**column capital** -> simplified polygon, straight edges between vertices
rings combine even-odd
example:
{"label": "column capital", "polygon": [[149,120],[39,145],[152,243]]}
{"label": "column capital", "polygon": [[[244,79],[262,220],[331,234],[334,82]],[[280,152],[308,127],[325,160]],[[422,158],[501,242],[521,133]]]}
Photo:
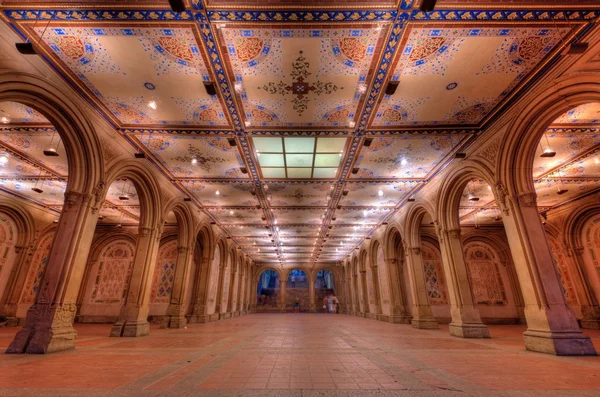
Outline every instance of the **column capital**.
{"label": "column capital", "polygon": [[448,235],[448,237],[453,238],[459,239],[461,236],[461,230],[460,228],[456,228],[454,229],[450,229],[444,230],[444,233]]}
{"label": "column capital", "polygon": [[518,194],[517,199],[518,200],[516,200],[520,206],[527,207],[537,207],[537,194],[534,192],[525,192]]}

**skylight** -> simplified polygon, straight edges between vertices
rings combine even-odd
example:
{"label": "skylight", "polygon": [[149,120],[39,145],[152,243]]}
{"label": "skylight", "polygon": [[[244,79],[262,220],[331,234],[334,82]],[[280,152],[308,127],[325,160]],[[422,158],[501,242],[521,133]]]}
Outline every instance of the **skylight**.
{"label": "skylight", "polygon": [[347,138],[317,137],[256,137],[252,140],[263,178],[270,179],[335,179],[342,160]]}

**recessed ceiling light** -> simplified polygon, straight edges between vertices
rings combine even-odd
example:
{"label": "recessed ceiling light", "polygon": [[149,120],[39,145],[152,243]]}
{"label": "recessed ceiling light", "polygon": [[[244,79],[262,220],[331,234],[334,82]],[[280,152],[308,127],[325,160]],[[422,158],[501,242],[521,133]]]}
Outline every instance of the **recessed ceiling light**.
{"label": "recessed ceiling light", "polygon": [[384,193],[382,189],[379,189],[378,192],[378,196],[381,197],[385,194]]}
{"label": "recessed ceiling light", "polygon": [[6,124],[10,123],[11,119],[9,117],[3,116],[1,117],[0,118],[0,123],[5,124]]}
{"label": "recessed ceiling light", "polygon": [[233,209],[232,211],[231,209],[229,212],[230,215],[233,215],[234,213]]}
{"label": "recessed ceiling light", "polygon": [[152,100],[147,103],[147,105],[148,107],[154,110],[156,110],[158,106],[156,101]]}
{"label": "recessed ceiling light", "polygon": [[408,163],[406,159],[402,159],[401,161],[401,165],[403,165],[403,166],[407,164]]}
{"label": "recessed ceiling light", "polygon": [[217,196],[220,195],[220,191],[218,189],[215,193]]}
{"label": "recessed ceiling light", "polygon": [[192,165],[196,165],[198,161],[197,160],[196,158],[192,158],[191,163]]}

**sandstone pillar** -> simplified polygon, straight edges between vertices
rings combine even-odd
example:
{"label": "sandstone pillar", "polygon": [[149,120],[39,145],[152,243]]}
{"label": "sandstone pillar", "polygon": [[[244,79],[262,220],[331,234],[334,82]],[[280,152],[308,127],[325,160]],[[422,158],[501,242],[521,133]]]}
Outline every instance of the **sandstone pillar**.
{"label": "sandstone pillar", "polygon": [[279,308],[281,313],[285,313],[286,311],[287,288],[287,283],[283,282],[285,283],[280,283],[280,301]]}
{"label": "sandstone pillar", "polygon": [[152,283],[152,277],[154,273],[162,230],[158,227],[150,228],[146,227],[142,227],[139,234],[130,282],[125,303],[121,310],[117,321],[111,329],[110,336],[115,337],[138,337],[148,335],[150,326],[148,320],[149,303],[150,299]]}
{"label": "sandstone pillar", "polygon": [[209,318],[207,304],[207,296],[209,276],[210,261],[209,258],[201,258],[195,275],[193,296],[194,298],[192,312],[189,318],[189,323],[204,323],[209,322]]}
{"label": "sandstone pillar", "polygon": [[529,350],[558,355],[596,355],[595,350],[590,339],[580,331],[575,315],[566,302],[543,226],[538,212],[535,193],[531,192],[504,200],[503,189],[498,187],[500,195],[499,202],[502,208],[504,224],[525,304],[525,315],[527,322],[527,330],[524,334],[525,347]]}
{"label": "sandstone pillar", "polygon": [[379,279],[378,269],[377,264],[372,264],[370,267],[372,277],[372,281],[373,285],[371,286],[373,289],[374,302],[373,303],[374,309],[370,315],[370,318],[378,319],[378,320],[382,319],[381,298]]}
{"label": "sandstone pillar", "polygon": [[367,283],[366,270],[361,270],[360,273],[360,277],[362,296],[362,303],[363,305],[361,315],[363,317],[367,317],[369,313],[369,301],[368,288]]}
{"label": "sandstone pillar", "polygon": [[76,302],[97,221],[98,211],[101,201],[97,196],[68,191],[65,195],[65,201],[48,260],[46,270],[40,282],[40,287],[34,303],[27,312],[25,326],[19,331],[5,353],[47,353],[74,348],[74,341],[77,334],[72,325],[76,311]]}
{"label": "sandstone pillar", "polygon": [[473,299],[469,282],[460,234],[460,229],[444,230],[438,230],[438,238],[441,248],[445,274],[448,282],[448,289],[450,300],[452,321],[449,326],[450,334],[454,336],[466,338],[490,338],[488,327],[482,323],[480,316]]}
{"label": "sandstone pillar", "polygon": [[186,304],[185,299],[187,292],[189,278],[192,270],[193,256],[193,252],[189,247],[183,246],[179,246],[176,267],[175,277],[173,281],[173,287],[169,304],[166,315],[161,326],[165,328],[183,328],[186,324]]}
{"label": "sandstone pillar", "polygon": [[582,257],[584,249],[580,247],[575,248],[567,247],[568,258],[572,258],[573,265],[568,267],[573,268],[572,279],[581,310],[581,327],[587,329],[600,329],[600,308],[594,294],[591,286],[584,270],[585,266]]}
{"label": "sandstone pillar", "polygon": [[225,264],[219,266],[219,271],[218,284],[216,301],[215,308],[215,313],[211,316],[210,321],[216,321],[220,319],[222,315],[222,304],[223,298],[224,282],[225,272],[227,269],[227,263],[228,259],[225,259]]}
{"label": "sandstone pillar", "polygon": [[[406,251],[408,274],[413,305],[413,315],[411,323],[414,328],[423,329],[438,329],[439,325],[433,315],[432,309],[428,299],[426,282],[422,255],[420,247],[407,247]],[[395,265],[390,265],[391,269]]]}
{"label": "sandstone pillar", "polygon": [[317,310],[317,304],[322,306],[322,302],[316,302],[316,294],[315,287],[314,283],[309,281],[309,303],[310,301],[309,308],[309,312],[314,314]]}

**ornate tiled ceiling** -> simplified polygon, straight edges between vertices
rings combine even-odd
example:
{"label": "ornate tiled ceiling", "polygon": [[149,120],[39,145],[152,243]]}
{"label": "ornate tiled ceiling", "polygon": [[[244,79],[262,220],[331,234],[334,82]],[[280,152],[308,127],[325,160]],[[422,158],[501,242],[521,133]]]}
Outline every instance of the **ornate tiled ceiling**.
{"label": "ornate tiled ceiling", "polygon": [[[45,59],[115,127],[136,150],[143,151],[153,164],[255,260],[287,264],[341,260],[430,181],[475,134],[516,98],[521,89],[549,67],[563,44],[600,14],[596,1],[581,9],[570,8],[566,2],[525,0],[499,6],[497,1],[439,0],[435,12],[419,12],[418,1],[406,0],[339,2],[334,0],[270,2],[218,0],[190,0],[184,13],[172,13],[165,0],[111,2],[83,1],[60,8],[52,2],[2,3],[3,17],[21,36],[39,43]],[[28,192],[20,194],[58,211],[67,176],[64,152],[52,158],[40,154],[54,134],[44,118],[19,104],[0,104],[1,143],[8,164],[0,169],[4,190],[17,193],[16,183]],[[554,206],[553,184],[565,184],[569,193],[558,196],[563,199],[592,189],[596,162],[595,154],[586,152],[600,140],[591,125],[597,122],[597,107],[588,104],[560,118],[548,129],[547,144],[558,147],[556,156],[534,164],[536,185],[542,204]],[[116,181],[103,210],[103,223],[136,223],[140,210],[133,194],[126,202],[118,199],[125,181]],[[464,224],[495,218],[498,211],[481,181],[472,181],[473,189],[481,189],[479,202],[462,201],[459,213]],[[43,181],[48,184],[42,198],[25,185]],[[395,95],[383,93],[389,80],[400,81]],[[569,125],[575,123],[588,129],[574,137]],[[216,95],[208,95],[203,82],[215,82]],[[16,147],[23,140],[28,140],[26,149]]]}

